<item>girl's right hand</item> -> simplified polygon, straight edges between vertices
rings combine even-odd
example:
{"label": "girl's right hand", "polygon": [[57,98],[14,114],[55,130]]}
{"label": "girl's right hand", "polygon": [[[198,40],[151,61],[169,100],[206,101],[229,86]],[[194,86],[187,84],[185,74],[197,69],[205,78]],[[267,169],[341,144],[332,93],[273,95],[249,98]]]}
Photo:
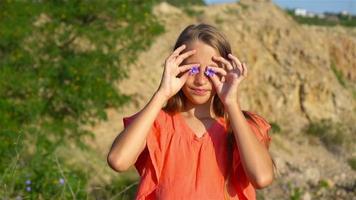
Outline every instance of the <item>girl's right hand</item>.
{"label": "girl's right hand", "polygon": [[[183,62],[184,58],[185,59],[192,55],[197,51],[195,50],[191,50],[184,53],[180,55],[180,54],[186,47],[187,46],[183,44],[183,45],[177,48],[165,61],[164,71],[163,74],[162,78],[158,91],[159,92],[164,95],[167,99],[165,100],[167,100],[176,94],[182,87],[186,81],[189,75],[189,70],[194,66],[198,66],[201,64],[190,64],[178,66]],[[182,73],[183,73],[181,76],[177,76]]]}

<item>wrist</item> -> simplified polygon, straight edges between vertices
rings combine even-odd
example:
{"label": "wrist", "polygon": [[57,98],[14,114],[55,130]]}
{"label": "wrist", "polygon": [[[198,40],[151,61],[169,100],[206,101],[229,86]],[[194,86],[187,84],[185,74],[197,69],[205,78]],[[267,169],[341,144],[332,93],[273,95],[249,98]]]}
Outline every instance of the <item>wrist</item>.
{"label": "wrist", "polygon": [[228,111],[234,109],[241,110],[241,107],[239,103],[235,101],[235,102],[228,103],[224,103],[224,107],[226,111]]}
{"label": "wrist", "polygon": [[158,90],[154,93],[154,97],[152,97],[158,100],[159,100],[162,105],[163,106],[168,100],[167,94],[166,96],[162,91]]}

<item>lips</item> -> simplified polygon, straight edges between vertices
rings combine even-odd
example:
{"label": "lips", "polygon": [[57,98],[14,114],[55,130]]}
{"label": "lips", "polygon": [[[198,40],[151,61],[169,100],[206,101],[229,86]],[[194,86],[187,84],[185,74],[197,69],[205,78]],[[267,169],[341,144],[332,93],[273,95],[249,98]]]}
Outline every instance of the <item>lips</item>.
{"label": "lips", "polygon": [[192,88],[193,90],[200,91],[207,91],[209,90],[197,88]]}
{"label": "lips", "polygon": [[198,88],[191,88],[194,94],[199,95],[205,95],[208,91],[209,90]]}

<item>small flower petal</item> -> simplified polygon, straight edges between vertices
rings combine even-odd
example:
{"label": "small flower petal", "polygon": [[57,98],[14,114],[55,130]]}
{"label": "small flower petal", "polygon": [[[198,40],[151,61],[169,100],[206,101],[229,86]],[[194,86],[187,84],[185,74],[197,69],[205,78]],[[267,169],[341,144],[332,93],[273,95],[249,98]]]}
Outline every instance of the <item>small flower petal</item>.
{"label": "small flower petal", "polygon": [[210,77],[214,76],[215,74],[215,70],[211,69],[212,68],[207,68],[207,70],[205,72],[206,75]]}
{"label": "small flower petal", "polygon": [[190,70],[190,72],[189,72],[191,75],[196,74],[200,71],[199,70],[198,66],[193,66]]}
{"label": "small flower petal", "polygon": [[66,181],[62,178],[61,179],[60,177],[59,182],[62,186],[65,182]]}

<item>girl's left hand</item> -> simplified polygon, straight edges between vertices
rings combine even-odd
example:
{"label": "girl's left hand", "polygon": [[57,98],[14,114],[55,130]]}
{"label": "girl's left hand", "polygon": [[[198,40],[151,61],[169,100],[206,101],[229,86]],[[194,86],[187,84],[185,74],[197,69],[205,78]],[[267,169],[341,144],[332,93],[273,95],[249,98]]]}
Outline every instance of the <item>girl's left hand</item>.
{"label": "girl's left hand", "polygon": [[244,80],[247,76],[247,68],[245,63],[241,63],[238,58],[229,53],[228,57],[231,59],[231,62],[220,56],[216,57],[214,55],[213,60],[220,62],[225,69],[221,68],[213,67],[209,66],[207,70],[211,69],[222,76],[221,81],[217,75],[208,76],[210,77],[218,95],[224,105],[227,106],[239,104],[238,99],[238,87],[242,80]]}

